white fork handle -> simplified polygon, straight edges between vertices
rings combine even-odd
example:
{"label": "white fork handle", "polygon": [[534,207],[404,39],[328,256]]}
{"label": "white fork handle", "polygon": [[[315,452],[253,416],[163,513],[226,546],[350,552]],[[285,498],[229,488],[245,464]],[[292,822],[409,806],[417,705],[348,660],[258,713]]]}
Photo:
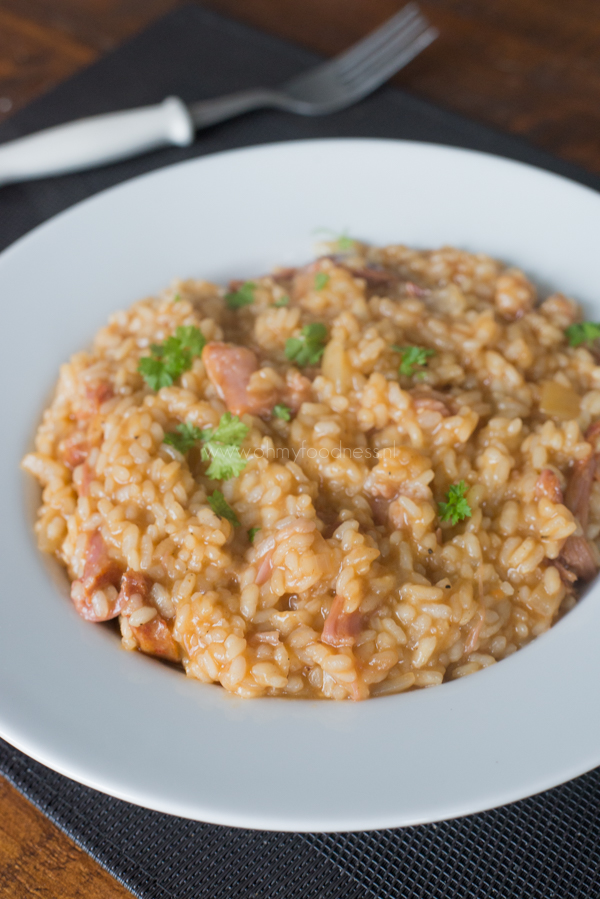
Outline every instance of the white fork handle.
{"label": "white fork handle", "polygon": [[120,160],[168,145],[186,146],[192,143],[194,136],[194,126],[186,106],[179,98],[171,97],[157,105],[91,117],[55,127],[0,145],[0,184],[77,171]]}

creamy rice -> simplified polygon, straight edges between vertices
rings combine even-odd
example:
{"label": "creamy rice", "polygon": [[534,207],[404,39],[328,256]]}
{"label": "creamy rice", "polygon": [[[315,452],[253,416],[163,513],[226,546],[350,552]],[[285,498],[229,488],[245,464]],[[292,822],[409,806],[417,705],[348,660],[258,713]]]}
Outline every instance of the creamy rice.
{"label": "creamy rice", "polygon": [[[89,621],[119,620],[123,646],[182,664],[187,674],[245,697],[265,695],[359,699],[439,684],[495,664],[545,631],[568,609],[599,567],[600,487],[596,475],[600,380],[593,339],[571,347],[564,331],[582,318],[578,305],[559,293],[541,301],[524,274],[490,258],[453,249],[417,251],[399,245],[376,250],[345,239],[311,265],[231,285],[230,292],[207,282],[185,281],[112,317],[91,346],[62,366],[56,393],[22,466],[44,485],[36,530],[41,549],[56,556],[68,571],[75,608]],[[234,476],[208,478],[212,434],[235,417],[245,425],[233,439]],[[139,372],[140,358],[152,358],[164,372],[167,339],[181,339],[187,368],[155,390]],[[181,334],[202,337],[186,349]]]}

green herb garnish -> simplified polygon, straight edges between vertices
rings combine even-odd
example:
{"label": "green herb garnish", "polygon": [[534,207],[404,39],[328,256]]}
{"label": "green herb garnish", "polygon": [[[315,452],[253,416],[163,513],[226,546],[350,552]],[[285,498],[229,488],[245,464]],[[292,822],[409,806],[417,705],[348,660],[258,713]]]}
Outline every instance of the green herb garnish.
{"label": "green herb garnish", "polygon": [[273,305],[278,308],[284,307],[288,305],[290,301],[290,297],[286,295],[284,295],[284,296],[274,302]]}
{"label": "green herb garnish", "polygon": [[565,334],[571,347],[576,347],[586,343],[590,344],[600,337],[600,324],[589,322],[580,322],[572,325],[565,329]]}
{"label": "green herb garnish", "polygon": [[301,336],[296,338],[290,338],[286,341],[285,348],[285,355],[288,360],[297,362],[298,365],[316,365],[323,355],[327,338],[327,327],[321,323],[313,323],[304,327],[301,332]]}
{"label": "green herb garnish", "polygon": [[176,293],[172,300],[173,303],[177,303],[181,301],[182,299],[180,293]]}
{"label": "green herb garnish", "polygon": [[313,233],[329,236],[332,240],[327,242],[333,244],[336,250],[340,252],[349,252],[356,248],[356,241],[348,236],[347,232],[345,231],[340,234],[329,228],[317,228]]}
{"label": "green herb garnish", "polygon": [[434,350],[415,346],[401,347],[393,345],[391,349],[403,355],[401,361],[399,368],[399,374],[411,377],[414,373],[415,368],[427,366],[427,359],[435,354]]}
{"label": "green herb garnish", "polygon": [[191,326],[181,326],[176,329],[175,335],[168,338],[161,344],[151,344],[150,349],[150,356],[141,357],[138,364],[138,371],[151,389],[157,391],[163,387],[171,386],[183,373],[191,368],[194,357],[200,356],[207,341],[198,328]]}
{"label": "green herb garnish", "polygon": [[281,403],[274,406],[272,413],[274,417],[287,421],[291,421],[291,409],[286,405]]}
{"label": "green herb garnish", "polygon": [[180,453],[185,454],[201,439],[202,431],[189,422],[184,422],[176,426],[176,432],[166,433],[164,437],[164,443],[174,446]]}
{"label": "green herb garnish", "polygon": [[239,449],[250,428],[241,422],[238,417],[226,411],[221,417],[219,424],[215,430],[208,429],[201,432],[201,438],[204,443],[201,454],[204,461],[211,461],[206,473],[208,478],[225,480],[239,475],[246,465],[248,460],[243,459]]}
{"label": "green herb garnish", "polygon": [[328,283],[330,279],[330,275],[324,272],[319,272],[315,273],[314,282],[314,286],[315,290],[319,291],[323,289]]}
{"label": "green herb garnish", "polygon": [[253,303],[254,301],[254,291],[256,288],[256,283],[249,281],[247,281],[236,291],[226,294],[225,299],[228,308],[234,310]]}
{"label": "green herb garnish", "polygon": [[439,516],[441,521],[450,521],[453,526],[466,518],[471,517],[472,511],[465,497],[468,490],[467,484],[462,480],[456,484],[451,485],[446,496],[447,502],[442,502],[438,503],[439,509]]}
{"label": "green herb garnish", "polygon": [[342,234],[336,241],[336,248],[341,252],[350,252],[355,248],[356,242],[355,240],[351,238],[346,234]]}
{"label": "green herb garnish", "polygon": [[256,533],[260,531],[262,529],[259,527],[253,527],[248,530],[248,538],[250,543],[253,543]]}
{"label": "green herb garnish", "polygon": [[234,527],[241,525],[234,511],[226,501],[222,492],[216,489],[211,495],[207,497],[210,506],[213,512],[219,516],[228,520]]}

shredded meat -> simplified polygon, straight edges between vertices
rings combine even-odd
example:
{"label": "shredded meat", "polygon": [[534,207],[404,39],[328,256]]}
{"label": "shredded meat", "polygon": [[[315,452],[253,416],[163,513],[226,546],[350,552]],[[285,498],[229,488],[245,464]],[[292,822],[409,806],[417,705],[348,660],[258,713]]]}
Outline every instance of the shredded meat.
{"label": "shredded meat", "polygon": [[552,563],[557,570],[563,583],[571,593],[573,591],[573,586],[577,579],[577,575],[565,567],[560,560],[556,560]]}
{"label": "shredded meat", "polygon": [[[590,494],[597,468],[598,460],[598,455],[594,453],[585,459],[575,463],[564,496],[565,505],[569,508],[585,532],[588,523]],[[559,561],[576,575],[578,579],[588,582],[594,578],[598,570],[593,550],[585,536],[572,535],[567,538],[562,549]]]}
{"label": "shredded meat", "polygon": [[478,613],[478,620],[472,629],[468,640],[465,645],[465,655],[475,651],[478,647],[480,634],[484,624],[485,617],[485,613],[482,608]]}
{"label": "shredded meat", "polygon": [[271,576],[273,568],[272,559],[272,549],[264,556],[258,569],[255,581],[256,585],[260,586],[264,584]]}
{"label": "shredded meat", "polygon": [[64,463],[68,468],[73,469],[85,462],[90,451],[90,447],[85,434],[80,431],[76,431],[63,441],[60,447],[62,458]]}
{"label": "shredded meat", "polygon": [[377,525],[385,525],[388,523],[390,502],[389,499],[382,496],[370,496],[368,500],[372,512],[373,522]]}
{"label": "shredded meat", "polygon": [[[157,656],[175,662],[180,660],[180,650],[165,619],[158,612],[155,617],[144,624],[134,626],[130,623],[131,630],[140,650],[145,653]],[[141,573],[129,570],[123,575],[119,597],[124,617],[129,617],[138,609],[146,605],[150,605],[149,596],[152,585],[151,580]]]}
{"label": "shredded meat", "polygon": [[538,477],[535,486],[535,490],[534,494],[536,499],[540,499],[545,497],[554,503],[563,503],[563,494],[559,478],[555,472],[550,469],[543,469]]}
{"label": "shredded meat", "polygon": [[589,504],[591,489],[596,472],[598,461],[598,455],[594,453],[585,459],[575,463],[566,489],[564,498],[565,504],[578,520],[584,530],[587,526],[589,513]]}
{"label": "shredded meat", "polygon": [[450,411],[445,403],[434,397],[428,396],[417,396],[413,398],[413,405],[417,413],[422,411],[437,412],[444,417],[450,416]]}
{"label": "shredded meat", "polygon": [[107,381],[100,381],[94,384],[91,384],[86,387],[85,394],[86,401],[82,416],[84,418],[98,413],[102,404],[110,399],[114,396],[114,391],[112,385]]}
{"label": "shredded meat", "polygon": [[408,281],[404,284],[404,288],[407,295],[412,297],[421,298],[429,294],[430,291],[420,286],[414,282]]}
{"label": "shredded meat", "polygon": [[152,585],[151,580],[141,573],[128,569],[122,577],[119,598],[121,608],[123,615],[130,615],[137,609],[147,604],[146,600],[150,592]]}
{"label": "shredded meat", "polygon": [[282,281],[287,281],[293,278],[297,274],[298,269],[294,267],[286,267],[278,269],[269,276],[278,283]]}
{"label": "shredded meat", "polygon": [[595,451],[598,449],[598,441],[600,437],[600,420],[598,420],[589,425],[585,433],[585,438],[593,447]]}
{"label": "shredded meat", "polygon": [[113,602],[109,602],[106,612],[101,614],[94,608],[93,599],[94,593],[107,587],[112,586],[118,589],[123,573],[121,566],[109,557],[107,548],[100,531],[96,530],[89,535],[86,552],[83,578],[73,581],[71,588],[71,597],[78,612],[84,619],[96,622],[110,620],[120,614],[121,609],[119,599],[120,593]]}
{"label": "shredded meat", "polygon": [[94,478],[94,473],[87,463],[88,462],[84,462],[74,471],[73,481],[79,496],[85,497],[89,495],[90,484]]}
{"label": "shredded meat", "polygon": [[396,273],[381,269],[370,267],[356,268],[345,265],[340,265],[355,277],[360,278],[366,281],[368,285],[373,286],[390,284],[398,281],[400,277]]}
{"label": "shredded meat", "polygon": [[180,649],[173,637],[165,619],[158,615],[145,624],[131,628],[139,647],[142,652],[160,657],[166,660],[176,662],[180,660]]}
{"label": "shredded meat", "polygon": [[561,553],[560,560],[571,571],[575,574],[578,579],[588,582],[592,580],[597,574],[597,565],[589,542],[586,538],[581,536],[571,535],[566,540]]}
{"label": "shredded meat", "polygon": [[241,415],[248,413],[260,416],[269,415],[277,399],[272,393],[253,394],[249,389],[250,378],[260,368],[256,354],[249,348],[216,342],[205,345],[202,357],[209,378],[215,387],[218,394],[232,414]]}
{"label": "shredded meat", "polygon": [[321,638],[322,642],[336,647],[351,646],[355,641],[356,637],[360,631],[363,617],[359,611],[344,613],[344,598],[337,594],[333,601],[330,612],[325,620]]}
{"label": "shredded meat", "polygon": [[416,411],[437,411],[444,417],[448,417],[453,414],[453,403],[452,398],[439,391],[430,388],[422,387],[409,391],[412,398],[413,405]]}

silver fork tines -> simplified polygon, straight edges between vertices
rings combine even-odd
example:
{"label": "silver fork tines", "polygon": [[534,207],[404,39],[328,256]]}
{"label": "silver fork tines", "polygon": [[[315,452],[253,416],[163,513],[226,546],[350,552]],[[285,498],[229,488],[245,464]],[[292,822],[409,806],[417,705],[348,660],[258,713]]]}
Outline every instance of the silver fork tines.
{"label": "silver fork tines", "polygon": [[258,89],[194,104],[189,108],[195,123],[199,128],[251,109],[270,106],[305,115],[322,115],[343,109],[368,95],[416,56],[438,36],[438,30],[428,24],[415,2],[410,2],[388,21],[361,41],[332,60],[322,63],[292,79],[276,89]]}
{"label": "silver fork tines", "polygon": [[321,114],[342,108],[371,92],[434,40],[438,32],[429,25],[416,4],[411,2],[378,29],[337,57],[287,82],[281,90],[299,103],[310,105],[310,109],[294,110],[306,114]]}

